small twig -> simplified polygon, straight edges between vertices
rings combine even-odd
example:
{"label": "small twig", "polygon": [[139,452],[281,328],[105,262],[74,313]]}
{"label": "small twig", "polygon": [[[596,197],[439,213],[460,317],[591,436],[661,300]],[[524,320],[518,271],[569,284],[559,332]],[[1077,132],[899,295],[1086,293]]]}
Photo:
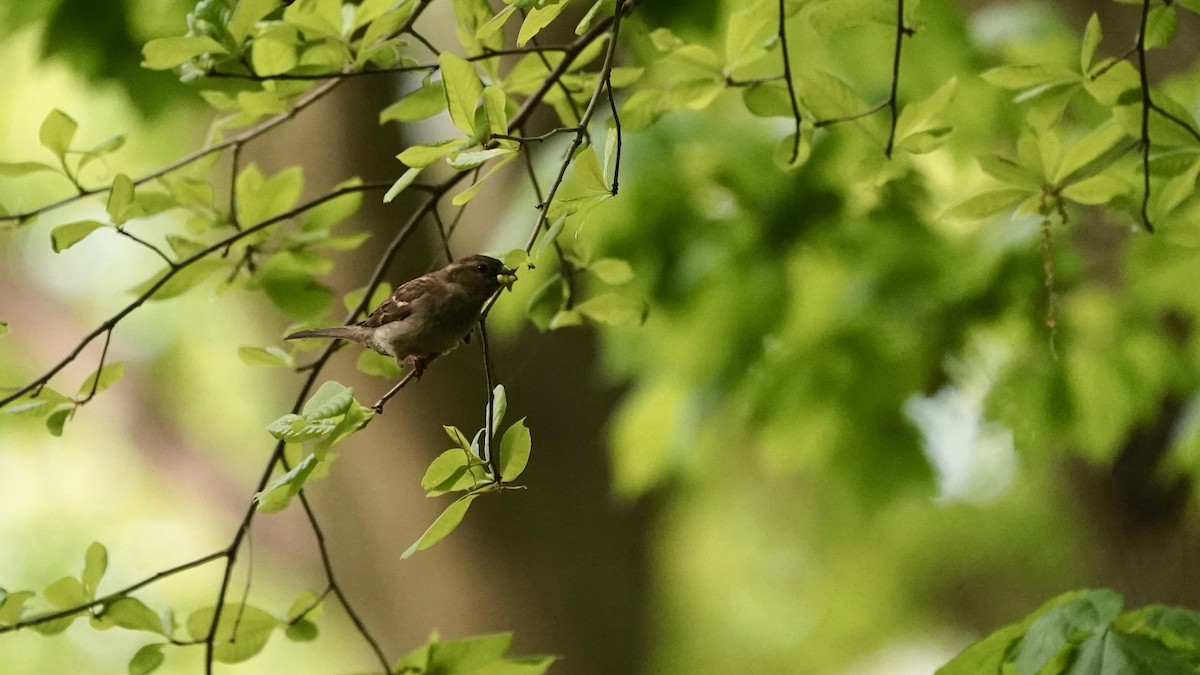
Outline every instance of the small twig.
{"label": "small twig", "polygon": [[174,267],[178,264],[168,256],[161,249],[147,241],[136,236],[121,227],[116,228],[117,233],[152,251],[170,267]]}
{"label": "small twig", "polygon": [[1142,107],[1140,137],[1143,180],[1143,195],[1140,207],[1140,213],[1145,229],[1149,232],[1154,232],[1154,228],[1149,216],[1149,203],[1151,196],[1150,169],[1150,159],[1151,139],[1149,125],[1150,112],[1153,105],[1148,77],[1145,39],[1150,8],[1150,0],[1143,0],[1138,36],[1135,44],[1139,65],[1138,69],[1140,82]]}
{"label": "small twig", "polygon": [[787,79],[784,74],[777,74],[773,75],[754,78],[740,79],[733,78],[732,76],[726,76],[725,82],[728,87],[741,88],[749,87],[754,85]]}
{"label": "small twig", "polygon": [[903,40],[909,31],[904,22],[904,0],[897,0],[897,7],[896,30],[890,93],[887,100],[890,111],[890,123],[888,139],[885,151],[885,157],[891,158],[894,147],[898,114],[898,86]]}
{"label": "small twig", "polygon": [[82,405],[91,401],[95,396],[99,386],[102,371],[105,365],[107,354],[111,340],[112,334],[112,328],[106,331],[98,366],[89,392],[84,399],[77,401],[77,405]]}
{"label": "small twig", "polygon": [[797,99],[791,71],[790,58],[787,42],[786,17],[786,0],[778,0],[778,15],[779,19],[778,34],[780,42],[784,73],[783,77],[786,83],[795,127],[793,144],[790,161],[794,163],[799,155],[803,122]]}
{"label": "small twig", "polygon": [[528,136],[504,134],[492,134],[491,137],[497,139],[509,140],[524,144],[534,142],[541,143],[559,134],[566,133],[579,133],[580,127],[558,127],[537,136]]}
{"label": "small twig", "polygon": [[1093,81],[1097,79],[1101,76],[1106,73],[1118,63],[1124,61],[1137,52],[1138,46],[1135,40],[1135,44],[1128,49],[1125,53],[1117,57],[1110,58],[1107,63],[1098,69],[1089,76],[1089,79]]}
{"label": "small twig", "polygon": [[377,414],[382,414],[384,405],[411,381],[415,379],[416,370],[414,369],[405,374],[395,386],[387,392],[372,406]]}
{"label": "small twig", "polygon": [[494,451],[494,435],[493,431],[494,407],[494,380],[490,354],[490,346],[486,326],[486,313],[481,319],[478,325],[478,331],[480,335],[487,392],[487,402],[485,408],[484,448],[485,461],[489,463],[495,483],[499,484],[503,483],[499,453]]}

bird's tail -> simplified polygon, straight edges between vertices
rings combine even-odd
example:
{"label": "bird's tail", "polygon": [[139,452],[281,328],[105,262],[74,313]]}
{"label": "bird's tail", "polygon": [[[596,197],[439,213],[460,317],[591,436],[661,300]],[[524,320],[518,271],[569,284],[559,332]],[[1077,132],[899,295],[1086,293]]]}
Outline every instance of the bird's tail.
{"label": "bird's tail", "polygon": [[364,333],[369,331],[359,326],[339,326],[334,327],[305,330],[288,335],[284,339],[288,340],[306,338],[328,338],[341,339],[361,343],[365,337]]}

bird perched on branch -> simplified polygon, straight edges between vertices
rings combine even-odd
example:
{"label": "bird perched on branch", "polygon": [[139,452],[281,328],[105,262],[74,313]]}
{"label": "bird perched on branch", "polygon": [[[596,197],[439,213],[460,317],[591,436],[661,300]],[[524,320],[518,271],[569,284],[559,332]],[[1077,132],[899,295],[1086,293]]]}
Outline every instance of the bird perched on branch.
{"label": "bird perched on branch", "polygon": [[418,379],[431,360],[455,347],[459,340],[467,336],[479,320],[484,304],[501,288],[511,287],[516,278],[515,271],[508,268],[499,260],[483,255],[475,255],[454,261],[445,267],[402,284],[363,321],[353,325],[305,330],[288,335],[285,339],[318,338],[340,339],[355,343],[392,357],[401,365],[409,365]]}

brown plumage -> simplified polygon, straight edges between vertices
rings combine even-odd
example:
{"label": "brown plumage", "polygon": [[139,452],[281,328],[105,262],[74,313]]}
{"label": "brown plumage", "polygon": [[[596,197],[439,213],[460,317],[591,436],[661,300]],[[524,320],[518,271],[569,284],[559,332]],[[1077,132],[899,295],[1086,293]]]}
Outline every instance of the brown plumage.
{"label": "brown plumage", "polygon": [[443,268],[402,284],[363,321],[353,325],[306,330],[289,335],[284,339],[317,338],[330,338],[350,341],[396,359],[397,363],[410,365],[419,377],[425,366],[439,355],[449,351],[473,329],[487,300],[502,288],[510,285],[515,279],[515,272],[505,267],[501,261],[481,254],[457,260]]}

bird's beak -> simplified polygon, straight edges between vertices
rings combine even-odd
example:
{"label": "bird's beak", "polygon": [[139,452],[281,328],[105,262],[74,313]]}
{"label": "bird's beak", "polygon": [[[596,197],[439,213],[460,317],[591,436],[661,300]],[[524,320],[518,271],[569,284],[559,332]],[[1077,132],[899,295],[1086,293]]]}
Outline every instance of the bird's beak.
{"label": "bird's beak", "polygon": [[511,291],[512,286],[517,279],[516,271],[503,266],[500,272],[497,276],[497,281],[504,287]]}

